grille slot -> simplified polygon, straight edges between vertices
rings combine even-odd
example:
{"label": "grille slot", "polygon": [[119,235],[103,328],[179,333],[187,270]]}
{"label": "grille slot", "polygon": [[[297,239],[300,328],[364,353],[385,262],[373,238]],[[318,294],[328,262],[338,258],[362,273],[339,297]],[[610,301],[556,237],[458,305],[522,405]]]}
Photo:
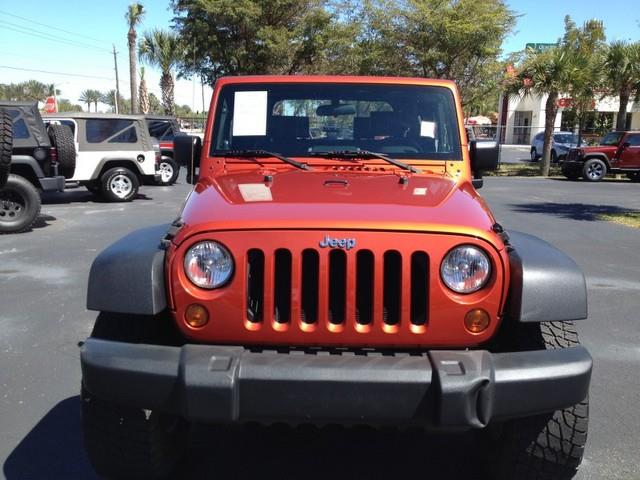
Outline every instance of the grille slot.
{"label": "grille slot", "polygon": [[246,277],[247,275],[247,317],[250,322],[261,322],[263,319],[264,297],[264,273],[265,259],[264,254],[261,250],[255,249],[250,249],[247,254]]}
{"label": "grille slot", "polygon": [[428,318],[428,298],[429,270],[428,255],[424,252],[414,252],[411,257],[411,309],[410,318],[412,324],[422,326],[427,324]]}
{"label": "grille slot", "polygon": [[384,255],[383,280],[383,322],[388,325],[397,325],[400,321],[401,292],[402,274],[402,259],[400,253],[396,251],[387,251]]}
{"label": "grille slot", "polygon": [[344,251],[340,250],[332,250],[329,255],[329,321],[333,324],[341,324],[345,321],[346,298],[346,276],[347,272],[346,265],[346,255]]}
{"label": "grille slot", "polygon": [[358,324],[367,325],[371,324],[373,317],[374,265],[374,256],[372,252],[368,250],[362,250],[357,252],[356,263],[356,321]]}
{"label": "grille slot", "polygon": [[274,260],[274,292],[273,313],[275,321],[279,323],[286,323],[290,322],[291,308],[292,266],[292,257],[291,252],[285,249],[279,249],[275,251]]}
{"label": "grille slot", "polygon": [[430,268],[428,255],[425,251],[369,250],[346,251],[341,249],[324,251],[311,248],[300,251],[284,248],[268,251],[253,247],[246,253],[246,319],[255,327],[247,326],[249,330],[259,330],[266,319],[276,331],[286,332],[295,323],[305,332],[313,332],[321,325],[328,325],[329,331],[342,332],[346,326],[362,333],[381,331],[393,335],[407,330],[415,334],[426,333],[425,327],[429,324]]}
{"label": "grille slot", "polygon": [[317,322],[318,316],[318,297],[319,275],[319,256],[317,251],[309,249],[302,251],[301,295],[301,320],[305,323],[312,324]]}

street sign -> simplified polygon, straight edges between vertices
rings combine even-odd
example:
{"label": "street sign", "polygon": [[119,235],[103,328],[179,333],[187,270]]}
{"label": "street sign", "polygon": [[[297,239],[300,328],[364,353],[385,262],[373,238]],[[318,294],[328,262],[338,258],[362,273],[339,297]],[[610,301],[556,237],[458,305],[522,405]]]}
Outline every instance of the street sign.
{"label": "street sign", "polygon": [[557,46],[557,44],[555,43],[527,43],[525,47],[527,50],[532,49],[536,51],[537,52],[541,52],[547,49]]}
{"label": "street sign", "polygon": [[57,104],[56,99],[54,96],[50,96],[46,98],[44,107],[44,111],[47,113],[56,113],[57,111]]}

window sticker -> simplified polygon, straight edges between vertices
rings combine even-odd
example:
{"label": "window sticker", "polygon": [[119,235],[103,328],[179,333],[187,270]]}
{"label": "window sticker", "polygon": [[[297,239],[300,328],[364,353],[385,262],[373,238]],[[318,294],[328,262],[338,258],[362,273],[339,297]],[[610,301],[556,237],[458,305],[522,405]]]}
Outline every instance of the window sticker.
{"label": "window sticker", "polygon": [[435,130],[436,124],[435,122],[427,121],[421,121],[420,132],[420,136],[423,137],[430,137],[435,138]]}
{"label": "window sticker", "polygon": [[245,201],[247,202],[273,201],[272,195],[270,189],[265,185],[260,183],[258,184],[239,184],[238,186],[240,193]]}
{"label": "window sticker", "polygon": [[232,136],[265,136],[267,129],[267,91],[236,91],[234,98],[233,131]]}

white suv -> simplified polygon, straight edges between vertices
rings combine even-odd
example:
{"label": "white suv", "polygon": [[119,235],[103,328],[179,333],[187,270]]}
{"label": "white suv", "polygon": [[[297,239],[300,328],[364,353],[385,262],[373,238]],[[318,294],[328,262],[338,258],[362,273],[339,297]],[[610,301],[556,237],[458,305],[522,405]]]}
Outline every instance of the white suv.
{"label": "white suv", "polygon": [[158,146],[153,144],[144,117],[135,115],[127,115],[88,113],[73,113],[44,115],[44,122],[50,124],[60,124],[69,126],[73,132],[77,153],[76,167],[73,176],[65,180],[83,185],[89,190],[111,202],[121,202],[133,200],[137,195],[141,183],[157,183],[160,179],[159,169],[160,153]]}

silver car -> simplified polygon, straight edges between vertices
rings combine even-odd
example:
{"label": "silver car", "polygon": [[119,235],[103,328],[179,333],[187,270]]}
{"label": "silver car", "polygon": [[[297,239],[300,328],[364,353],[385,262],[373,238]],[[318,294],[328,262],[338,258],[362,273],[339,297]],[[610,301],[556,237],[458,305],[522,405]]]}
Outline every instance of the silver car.
{"label": "silver car", "polygon": [[[555,163],[560,159],[566,157],[567,154],[570,148],[577,147],[579,137],[571,132],[561,132],[553,132],[551,151],[551,161]],[[543,155],[544,132],[540,132],[534,136],[531,145],[531,161],[536,161]]]}

